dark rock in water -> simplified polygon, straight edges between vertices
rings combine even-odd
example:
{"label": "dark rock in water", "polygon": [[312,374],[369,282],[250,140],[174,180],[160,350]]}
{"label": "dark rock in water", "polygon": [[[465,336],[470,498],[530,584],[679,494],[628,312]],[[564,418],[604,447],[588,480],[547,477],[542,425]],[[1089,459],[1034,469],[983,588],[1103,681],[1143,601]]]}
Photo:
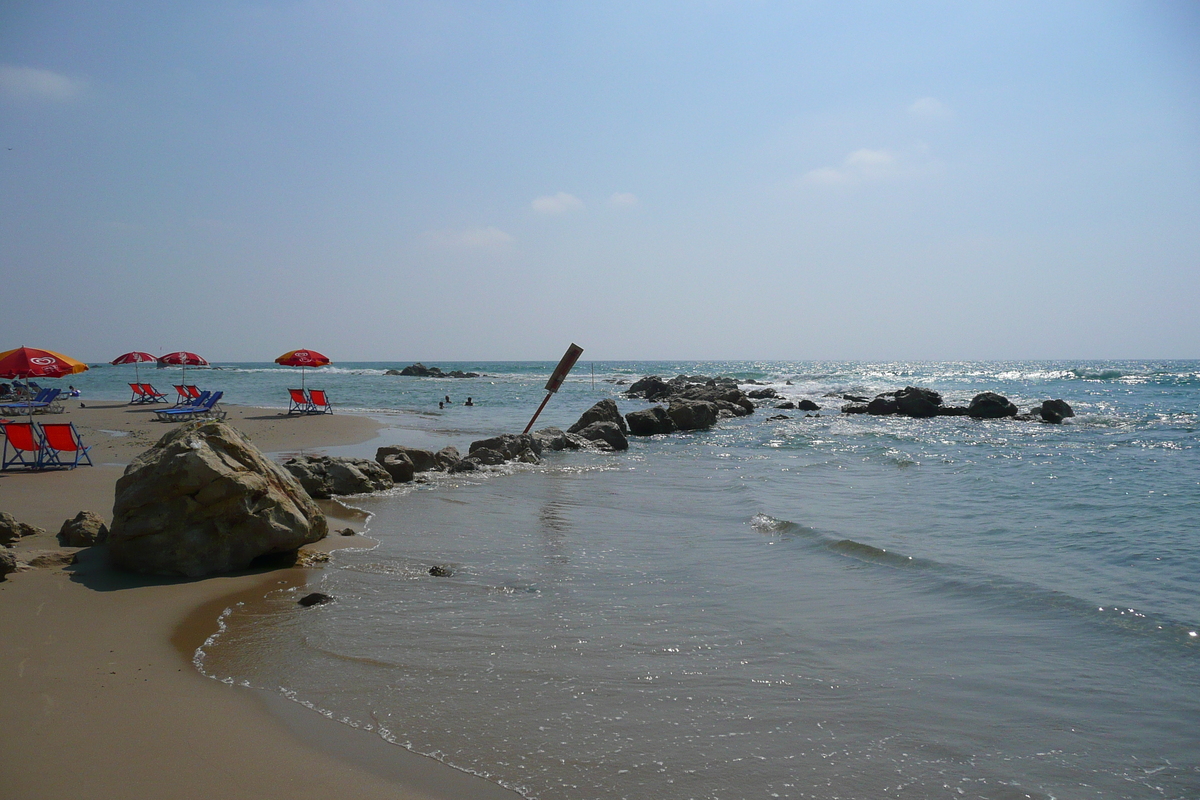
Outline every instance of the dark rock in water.
{"label": "dark rock in water", "polygon": [[306,607],[332,602],[334,598],[332,596],[318,592],[314,592],[302,597],[298,602],[299,605]]}
{"label": "dark rock in water", "polygon": [[786,410],[796,409],[796,404],[790,401],[785,401],[774,406],[775,409]]}
{"label": "dark rock in water", "polygon": [[797,402],[796,408],[799,410],[808,411],[815,411],[820,410],[820,406],[811,400],[807,399],[803,399]]}
{"label": "dark rock in water", "polygon": [[406,456],[412,464],[416,472],[430,471],[436,468],[434,453],[428,450],[397,445],[391,445],[378,448],[374,459],[382,465],[387,455],[400,454]]}
{"label": "dark rock in water", "polygon": [[328,498],[332,496],[368,493],[391,488],[395,482],[386,469],[375,461],[361,458],[318,456],[302,456],[287,460],[282,466],[292,474],[310,496],[314,498]]}
{"label": "dark rock in water", "polygon": [[476,461],[472,460],[468,457],[462,459],[453,465],[448,471],[452,474],[478,470],[479,465]]}
{"label": "dark rock in water", "polygon": [[603,441],[614,450],[627,450],[629,445],[624,431],[613,422],[605,421],[597,421],[578,431],[578,435],[590,441]]}
{"label": "dark rock in water", "polygon": [[617,425],[623,434],[627,432],[626,422],[619,412],[616,402],[607,398],[598,402],[582,414],[578,421],[568,428],[568,433],[580,433],[591,424],[598,422],[610,422]]}
{"label": "dark rock in water", "polygon": [[650,401],[654,401],[668,397],[675,391],[668,383],[658,376],[648,376],[634,382],[624,394],[628,397],[643,397]]}
{"label": "dark rock in water", "polygon": [[789,420],[792,418],[786,415],[781,414],[768,417],[766,421],[774,421]]}
{"label": "dark rock in water", "polygon": [[860,403],[865,403],[869,402],[868,397],[849,394],[841,394],[842,399],[853,402]]}
{"label": "dark rock in water", "polygon": [[1045,421],[1056,423],[1061,422],[1064,418],[1076,416],[1073,409],[1066,401],[1060,399],[1044,400],[1040,407],[1033,408],[1030,413],[1040,414]]}
{"label": "dark rock in water", "polygon": [[469,448],[468,458],[472,457],[480,450],[489,450],[499,453],[504,461],[519,460],[528,450],[535,458],[540,455],[542,449],[540,442],[533,436],[529,434],[503,434],[496,437],[472,442]]}
{"label": "dark rock in water", "polygon": [[461,460],[462,456],[455,446],[447,446],[435,453],[433,458],[434,462],[434,468],[443,471],[450,471],[455,463]]}
{"label": "dark rock in water", "polygon": [[886,394],[881,394],[870,401],[867,405],[867,413],[874,415],[892,415],[899,413],[899,406],[894,397]]}
{"label": "dark rock in water", "polygon": [[589,442],[576,434],[569,434],[556,427],[548,427],[534,432],[532,435],[538,443],[543,451],[550,451],[554,452],[566,450],[577,450],[589,448]]}
{"label": "dark rock in water", "polygon": [[991,392],[985,392],[975,396],[971,401],[968,407],[968,415],[977,419],[994,419],[1015,416],[1018,412],[1017,407],[1005,397]]}
{"label": "dark rock in water", "polygon": [[470,454],[462,462],[472,462],[477,466],[497,466],[502,464],[509,460],[504,453],[494,449],[486,447],[477,447],[473,444]]}
{"label": "dark rock in water", "polygon": [[898,408],[898,413],[915,418],[924,418],[936,416],[937,410],[942,404],[942,398],[939,393],[930,389],[910,386],[895,393],[894,398]]}
{"label": "dark rock in water", "polygon": [[339,531],[340,535],[345,536],[354,536],[355,532],[353,528],[347,527]]}
{"label": "dark rock in water", "polygon": [[846,414],[864,414],[868,413],[868,405],[865,403],[847,403],[841,407],[841,413]]}
{"label": "dark rock in water", "polygon": [[389,376],[399,376],[403,373],[399,370],[393,369],[389,369],[385,371],[384,375]]}
{"label": "dark rock in water", "polygon": [[667,412],[662,406],[655,406],[651,408],[632,412],[626,415],[626,419],[630,433],[634,435],[643,436],[673,433],[676,429],[676,425]]}
{"label": "dark rock in water", "polygon": [[752,399],[765,399],[776,398],[778,395],[777,391],[771,387],[761,389],[753,390],[747,393],[747,396]]}
{"label": "dark rock in water", "polygon": [[670,404],[667,412],[678,430],[682,431],[707,429],[715,425],[718,417],[718,408],[716,404],[708,401],[698,400],[673,400]]}
{"label": "dark rock in water", "polygon": [[451,566],[436,565],[429,568],[428,574],[435,577],[450,577],[454,575],[454,570]]}
{"label": "dark rock in water", "polygon": [[415,467],[410,458],[404,453],[388,453],[381,459],[377,456],[376,460],[388,473],[396,484],[410,482],[414,479]]}
{"label": "dark rock in water", "polygon": [[937,409],[937,416],[964,416],[968,415],[968,407],[940,406]]}
{"label": "dark rock in water", "polygon": [[440,369],[436,368],[428,368],[420,362],[406,367],[399,371],[399,375],[403,376],[426,377],[440,377],[442,374]]}

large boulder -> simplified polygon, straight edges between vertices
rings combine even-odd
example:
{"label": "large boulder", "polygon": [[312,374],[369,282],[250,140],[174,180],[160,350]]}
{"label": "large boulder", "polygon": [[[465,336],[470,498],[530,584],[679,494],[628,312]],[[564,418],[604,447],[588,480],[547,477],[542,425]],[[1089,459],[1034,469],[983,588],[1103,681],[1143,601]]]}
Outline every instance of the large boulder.
{"label": "large boulder", "polygon": [[589,441],[576,434],[567,433],[556,427],[548,427],[534,432],[532,435],[541,447],[542,451],[554,451],[587,449],[590,445]]}
{"label": "large boulder", "polygon": [[613,450],[628,450],[628,441],[624,431],[613,422],[605,421],[599,421],[590,424],[578,432],[578,436],[593,442],[603,442]]}
{"label": "large boulder", "polygon": [[881,394],[872,399],[867,405],[866,411],[870,414],[875,415],[891,415],[899,413],[899,406],[894,396],[886,394]]}
{"label": "large boulder", "polygon": [[1045,400],[1041,405],[1031,410],[1031,414],[1039,416],[1045,421],[1056,424],[1061,423],[1064,418],[1075,416],[1073,409],[1066,401],[1059,399]]}
{"label": "large boulder", "polygon": [[102,518],[90,511],[84,510],[78,513],[75,518],[64,522],[57,536],[61,545],[72,547],[87,547],[102,543],[107,540],[109,531]]}
{"label": "large boulder", "polygon": [[384,460],[387,456],[400,454],[406,456],[412,464],[416,472],[429,471],[437,468],[435,455],[432,451],[398,445],[379,447],[376,453],[375,459],[379,464],[384,464]]}
{"label": "large boulder", "polygon": [[802,399],[795,404],[797,409],[805,411],[817,411],[821,409],[821,406],[809,399]]}
{"label": "large boulder", "polygon": [[395,482],[383,466],[371,459],[314,455],[291,458],[284,463],[284,468],[292,474],[311,497],[321,499],[339,495],[363,494],[391,488]]}
{"label": "large boulder", "polygon": [[0,545],[11,545],[22,537],[45,533],[43,529],[18,521],[9,513],[0,511]]}
{"label": "large boulder", "polygon": [[778,397],[777,391],[772,387],[768,387],[761,389],[753,390],[747,393],[747,396],[752,399],[770,399]]}
{"label": "large boulder", "polygon": [[642,397],[650,401],[654,401],[668,397],[674,392],[674,388],[658,376],[647,376],[633,383],[625,393],[627,397]]}
{"label": "large boulder", "polygon": [[627,432],[625,420],[621,415],[614,400],[607,398],[598,402],[582,414],[577,422],[567,429],[569,433],[580,433],[591,424],[598,422],[611,422],[617,425],[623,433]]}
{"label": "large boulder", "polygon": [[630,433],[634,435],[643,436],[673,433],[676,429],[676,425],[667,412],[662,406],[655,406],[651,408],[632,412],[626,415],[626,419]]}
{"label": "large boulder", "polygon": [[405,483],[410,482],[414,479],[415,467],[408,455],[402,452],[386,453],[381,459],[377,454],[376,460],[389,474],[394,483]]}
{"label": "large boulder", "polygon": [[291,551],[323,538],[327,532],[326,517],[290,473],[268,459],[238,431],[221,421],[189,422],[167,433],[150,449],[135,458],[118,481],[108,544],[113,565],[134,572],[198,577],[246,569],[257,556]]}
{"label": "large boulder", "polygon": [[904,389],[896,392],[894,397],[899,413],[910,417],[924,418],[937,416],[939,407],[943,404],[941,394],[931,389],[909,386]]}
{"label": "large boulder", "polygon": [[712,402],[700,400],[672,400],[669,406],[667,412],[677,429],[681,431],[708,429],[714,425],[718,418],[718,406]]}
{"label": "large boulder", "polygon": [[993,419],[1016,416],[1018,412],[1017,406],[1005,397],[992,392],[984,392],[975,396],[969,404],[967,414],[973,418],[980,419]]}
{"label": "large boulder", "polygon": [[455,464],[459,462],[462,457],[458,449],[453,446],[448,446],[443,448],[434,454],[434,465],[435,469],[445,471],[451,471]]}

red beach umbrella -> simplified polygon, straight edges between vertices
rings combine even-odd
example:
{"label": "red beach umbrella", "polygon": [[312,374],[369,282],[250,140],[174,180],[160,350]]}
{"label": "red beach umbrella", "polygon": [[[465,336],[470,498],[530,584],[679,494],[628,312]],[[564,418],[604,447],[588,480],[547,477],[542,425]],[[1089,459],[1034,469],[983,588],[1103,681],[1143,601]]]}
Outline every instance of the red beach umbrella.
{"label": "red beach umbrella", "polygon": [[86,371],[87,365],[69,357],[52,351],[21,346],[22,347],[0,353],[0,378],[21,378],[38,377],[57,378]]}
{"label": "red beach umbrella", "polygon": [[133,351],[119,356],[109,363],[113,365],[135,364],[135,380],[140,383],[140,379],[138,363],[154,362],[158,360],[157,357],[145,352],[137,351]]}
{"label": "red beach umbrella", "polygon": [[194,353],[183,351],[178,351],[159,357],[157,360],[160,365],[180,366],[183,368],[182,373],[183,377],[181,382],[186,385],[186,366],[207,366],[209,363],[202,357]]}
{"label": "red beach umbrella", "polygon": [[287,352],[275,359],[276,363],[286,366],[297,366],[301,368],[302,376],[302,390],[304,387],[304,368],[315,368],[328,365],[332,363],[330,359],[317,351],[306,349],[300,349]]}

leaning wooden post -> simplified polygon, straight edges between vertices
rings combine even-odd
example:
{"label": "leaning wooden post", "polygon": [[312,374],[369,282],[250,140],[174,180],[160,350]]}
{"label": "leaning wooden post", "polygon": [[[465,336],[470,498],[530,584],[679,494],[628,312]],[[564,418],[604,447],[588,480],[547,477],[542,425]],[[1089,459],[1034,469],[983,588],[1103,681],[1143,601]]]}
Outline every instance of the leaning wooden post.
{"label": "leaning wooden post", "polygon": [[582,353],[584,349],[573,343],[569,347],[552,374],[545,387],[548,393],[541,403],[523,432],[527,435],[533,426],[536,420],[554,393],[558,391],[567,375],[575,364]]}

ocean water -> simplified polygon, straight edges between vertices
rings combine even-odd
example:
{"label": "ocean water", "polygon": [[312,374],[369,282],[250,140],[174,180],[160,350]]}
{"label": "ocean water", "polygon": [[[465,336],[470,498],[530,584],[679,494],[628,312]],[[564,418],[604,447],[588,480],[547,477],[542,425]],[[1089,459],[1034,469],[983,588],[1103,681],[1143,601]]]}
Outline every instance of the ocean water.
{"label": "ocean water", "polygon": [[[287,590],[226,611],[220,631],[197,655],[197,666],[215,678],[281,693],[326,715],[537,798],[1200,798],[1200,452],[1197,447],[1200,362],[1004,363],[583,362],[538,420],[565,428],[596,400],[612,396],[626,413],[649,404],[620,397],[621,383],[645,375],[706,374],[767,382],[788,399],[811,398],[823,407],[818,417],[766,408],[702,432],[632,440],[625,454],[551,454],[544,463],[448,477],[347,501],[368,512],[376,549],[337,552],[317,582],[337,602],[301,610]],[[438,364],[486,374],[461,381],[384,376],[391,364],[350,364],[306,374],[340,406],[384,414],[397,425],[383,440],[436,448],[524,428],[553,363]],[[999,391],[1024,409],[1046,398],[1065,398],[1077,413],[1063,425],[948,417],[923,420],[839,414],[840,393],[871,394],[908,385],[930,386],[958,405],[980,391]],[[261,364],[188,374],[235,402],[279,406],[296,372]],[[86,397],[117,397],[129,368],[108,367],[75,376]],[[453,567],[448,579],[429,576],[433,564]]]}

